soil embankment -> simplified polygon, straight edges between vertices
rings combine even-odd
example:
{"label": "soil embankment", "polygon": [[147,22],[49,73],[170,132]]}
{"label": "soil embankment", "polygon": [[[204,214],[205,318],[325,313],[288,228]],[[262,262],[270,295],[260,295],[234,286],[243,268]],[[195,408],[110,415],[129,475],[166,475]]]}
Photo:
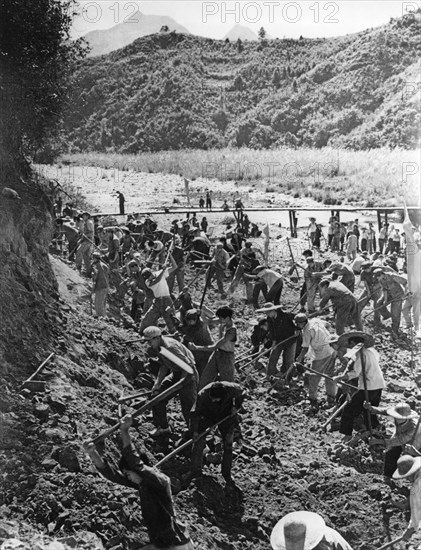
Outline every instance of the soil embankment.
{"label": "soil embankment", "polygon": [[[16,273],[5,276],[1,292],[8,306],[1,324],[5,360],[1,369],[2,449],[0,455],[0,466],[3,473],[1,505],[0,541],[13,537],[25,542],[34,550],[36,537],[43,533],[45,545],[55,538],[64,546],[50,548],[119,549],[134,550],[147,541],[136,493],[111,484],[97,475],[81,449],[81,441],[114,423],[117,415],[117,401],[121,394],[150,387],[151,381],[143,346],[138,343],[126,344],[139,335],[124,312],[107,320],[95,320],[90,314],[90,292],[88,283],[58,258],[50,260],[59,287],[55,283],[46,258],[34,275],[26,262],[25,278],[41,287],[40,274],[42,264],[49,289],[45,296],[32,292],[34,303],[29,305],[29,290],[23,291],[24,303],[17,290]],[[270,530],[281,516],[293,510],[306,509],[320,513],[329,525],[337,527],[354,549],[371,550],[400,535],[408,522],[408,514],[393,505],[391,491],[382,481],[381,455],[372,452],[363,441],[348,452],[337,446],[338,432],[325,432],[320,428],[329,415],[323,407],[315,416],[310,413],[303,380],[298,377],[290,388],[268,391],[262,366],[251,365],[239,370],[237,379],[247,387],[250,397],[245,404],[242,425],[244,446],[236,446],[233,473],[237,488],[226,490],[218,467],[219,443],[216,437],[210,439],[208,461],[203,477],[175,496],[179,516],[189,524],[193,539],[200,550],[268,550]],[[421,404],[420,382],[410,364],[411,352],[409,339],[392,342],[389,331],[375,335],[388,386],[383,402],[389,404],[405,400],[419,411]],[[239,335],[238,354],[248,349],[254,311],[239,293],[233,298]],[[154,462],[175,446],[175,439],[162,446],[150,438],[151,418],[148,414],[139,421],[134,441],[145,445]],[[51,352],[56,354],[41,377],[46,383],[45,391],[35,393],[22,390],[22,383]],[[188,457],[178,457],[163,467],[174,481],[175,490],[179,489],[179,480],[188,467]],[[290,282],[285,287],[284,304],[287,309],[296,305],[301,283]],[[171,406],[170,419],[174,434],[180,435],[185,427],[176,402]],[[113,461],[118,455],[118,435],[107,440],[104,453]],[[401,548],[416,550],[421,540],[418,534],[411,542],[402,544]],[[24,251],[14,250],[16,270],[25,257]],[[208,296],[210,305],[217,306],[216,294],[212,288]],[[166,200],[164,189],[152,190],[160,200]],[[201,296],[201,281],[193,287],[194,297]],[[404,502],[404,495],[394,492],[393,501]],[[369,316],[365,324],[371,332],[371,321]],[[187,280],[194,275],[189,268]]]}

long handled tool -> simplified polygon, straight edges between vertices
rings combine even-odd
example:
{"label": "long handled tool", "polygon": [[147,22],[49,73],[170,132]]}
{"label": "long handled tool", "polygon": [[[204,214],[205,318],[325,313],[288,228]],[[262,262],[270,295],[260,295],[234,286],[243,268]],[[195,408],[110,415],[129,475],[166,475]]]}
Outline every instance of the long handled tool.
{"label": "long handled tool", "polygon": [[206,293],[210,283],[211,275],[211,266],[210,264],[208,268],[207,268],[205,280],[205,284],[200,303],[199,308],[199,312],[200,310],[201,312],[204,301]]}
{"label": "long handled tool", "polygon": [[[137,409],[132,413],[132,417],[134,418],[140,415],[168,397],[177,391],[183,386],[185,382],[185,378],[183,378],[169,388],[152,399]],[[120,423],[118,422],[111,427],[100,434],[94,438],[89,441],[93,443],[97,443],[102,441],[111,435],[119,429]]]}
{"label": "long handled tool", "polygon": [[[361,348],[359,352],[361,361],[361,366],[363,381],[365,400],[367,402],[369,402],[369,397],[367,383],[366,366],[365,361],[364,348]],[[370,412],[368,410],[367,412],[368,427],[369,429],[370,435],[373,435],[373,432]]]}
{"label": "long handled tool", "polygon": [[289,237],[286,237],[287,242],[288,246],[292,261],[293,261],[293,266],[294,268],[298,279],[300,279],[300,276],[296,265],[289,239]]}
{"label": "long handled tool", "polygon": [[[295,334],[291,336],[278,343],[277,343],[269,350],[265,347],[258,355],[253,357],[253,359],[244,365],[242,366],[242,370],[260,358],[264,355],[269,351],[271,351],[290,340],[291,340],[298,337]],[[240,361],[244,360],[244,356],[241,360]],[[236,361],[236,364],[238,364],[238,361]]]}
{"label": "long handled tool", "polygon": [[377,549],[375,550],[384,550],[387,548],[391,547],[395,544],[405,539],[403,538],[405,537],[401,536],[394,540],[387,543],[383,545]]}
{"label": "long handled tool", "polygon": [[301,365],[304,369],[312,373],[332,381],[339,385],[341,385],[348,388],[353,390],[354,391],[358,391],[357,387],[346,383],[342,381],[336,381],[331,377],[323,373],[321,373],[311,368],[304,365]]}
{"label": "long handled tool", "polygon": [[347,397],[343,403],[337,407],[336,406],[335,410],[322,426],[322,430],[326,430],[327,426],[340,414],[347,404],[349,400],[349,396],[347,394]]}
{"label": "long handled tool", "polygon": [[41,364],[36,370],[28,379],[23,382],[22,387],[25,388],[29,387],[30,389],[31,387],[38,388],[44,388],[45,386],[45,382],[40,381],[36,381],[35,379],[41,372],[52,358],[53,358],[55,354],[53,351]]}
{"label": "long handled tool", "polygon": [[128,401],[134,400],[140,397],[144,397],[151,394],[151,391],[149,391],[143,392],[145,391],[126,396],[121,396],[118,401],[119,404],[124,403]]}
{"label": "long handled tool", "polygon": [[389,301],[387,302],[388,303],[382,304],[378,307],[377,307],[365,314],[364,319],[375,312],[380,310],[384,307],[386,307],[392,303],[402,300],[403,301],[407,296],[407,294]]}
{"label": "long handled tool", "polygon": [[[155,467],[159,467],[170,459],[178,454],[183,450],[189,446],[194,443],[195,439],[192,438],[187,441],[175,449],[157,463]],[[197,436],[197,439],[207,435],[209,433],[216,427],[237,414],[236,412],[235,414],[231,414],[223,418],[223,419],[209,427]]]}

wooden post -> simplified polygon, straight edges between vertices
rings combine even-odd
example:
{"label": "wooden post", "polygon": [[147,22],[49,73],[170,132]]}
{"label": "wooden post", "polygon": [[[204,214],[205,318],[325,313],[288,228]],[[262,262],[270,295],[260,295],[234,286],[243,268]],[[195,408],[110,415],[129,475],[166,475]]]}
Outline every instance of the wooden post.
{"label": "wooden post", "polygon": [[377,210],[377,216],[378,230],[382,229],[381,228],[382,222],[381,211],[379,210]]}

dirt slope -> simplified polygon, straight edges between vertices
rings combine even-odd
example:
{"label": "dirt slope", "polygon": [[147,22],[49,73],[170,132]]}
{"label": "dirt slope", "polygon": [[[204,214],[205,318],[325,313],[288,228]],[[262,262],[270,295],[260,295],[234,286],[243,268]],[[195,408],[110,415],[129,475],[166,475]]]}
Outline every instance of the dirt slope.
{"label": "dirt slope", "polygon": [[[98,540],[107,548],[135,549],[147,541],[136,496],[132,491],[112,485],[95,474],[80,446],[82,439],[111,424],[116,416],[116,401],[122,393],[147,386],[151,378],[144,368],[144,351],[140,344],[124,344],[137,336],[124,320],[97,321],[88,314],[88,284],[59,259],[53,259],[52,264],[60,292],[60,331],[50,348],[57,353],[43,378],[48,382],[45,393],[16,393],[28,373],[21,364],[3,374],[2,421],[3,441],[0,464],[4,473],[1,509],[3,519],[18,522],[20,540],[33,541],[35,534],[25,532],[24,523],[61,541],[65,548],[100,548]],[[231,549],[268,550],[270,531],[281,515],[297,509],[307,509],[321,513],[329,525],[334,525],[356,549],[367,550],[380,546],[380,541],[400,534],[408,519],[402,511],[391,506],[390,491],[381,481],[381,456],[371,454],[364,442],[350,453],[337,452],[335,446],[339,434],[322,432],[320,426],[329,414],[323,410],[313,417],[309,412],[302,380],[298,380],[292,389],[268,394],[263,371],[250,366],[239,372],[239,380],[248,387],[250,395],[243,414],[244,447],[237,447],[233,471],[237,489],[226,490],[217,464],[204,469],[205,475],[175,497],[179,516],[189,523],[193,539],[200,550]],[[408,341],[393,344],[387,333],[378,339],[389,390],[384,401],[390,403],[406,399],[419,410],[421,403],[421,393],[407,364],[410,359]],[[239,353],[246,347],[253,313],[239,292],[236,299],[237,323],[241,336]],[[146,416],[138,426],[137,443],[144,442],[155,461],[175,445],[175,439],[162,448],[147,436],[152,419]],[[189,465],[186,457],[172,460],[164,469],[171,475],[177,492],[180,477]],[[176,403],[171,412],[172,431],[180,435],[184,427]],[[105,453],[113,460],[117,456],[118,436],[107,441]],[[286,305],[295,304],[296,290],[287,288]],[[217,458],[218,439],[210,439],[211,458]],[[393,378],[403,383],[395,384],[404,394],[390,391]],[[419,535],[405,547],[414,550],[421,539]],[[209,299],[214,302],[215,295],[211,289]]]}

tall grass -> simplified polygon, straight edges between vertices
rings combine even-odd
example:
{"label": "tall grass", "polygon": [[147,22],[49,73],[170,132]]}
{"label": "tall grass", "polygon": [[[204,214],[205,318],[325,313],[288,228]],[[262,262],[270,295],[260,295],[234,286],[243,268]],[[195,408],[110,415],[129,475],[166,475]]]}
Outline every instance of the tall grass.
{"label": "tall grass", "polygon": [[404,201],[409,205],[420,205],[420,194],[419,151],[377,149],[366,151],[337,150],[332,148],[316,149],[280,149],[272,150],[228,149],[213,150],[193,150],[171,151],[133,155],[110,153],[82,153],[65,155],[60,159],[63,164],[82,165],[124,171],[176,174],[211,185],[212,180],[236,181],[242,184],[267,187],[268,182],[271,189],[297,196],[307,196],[325,204],[351,204],[363,206],[388,206],[401,205]]}

